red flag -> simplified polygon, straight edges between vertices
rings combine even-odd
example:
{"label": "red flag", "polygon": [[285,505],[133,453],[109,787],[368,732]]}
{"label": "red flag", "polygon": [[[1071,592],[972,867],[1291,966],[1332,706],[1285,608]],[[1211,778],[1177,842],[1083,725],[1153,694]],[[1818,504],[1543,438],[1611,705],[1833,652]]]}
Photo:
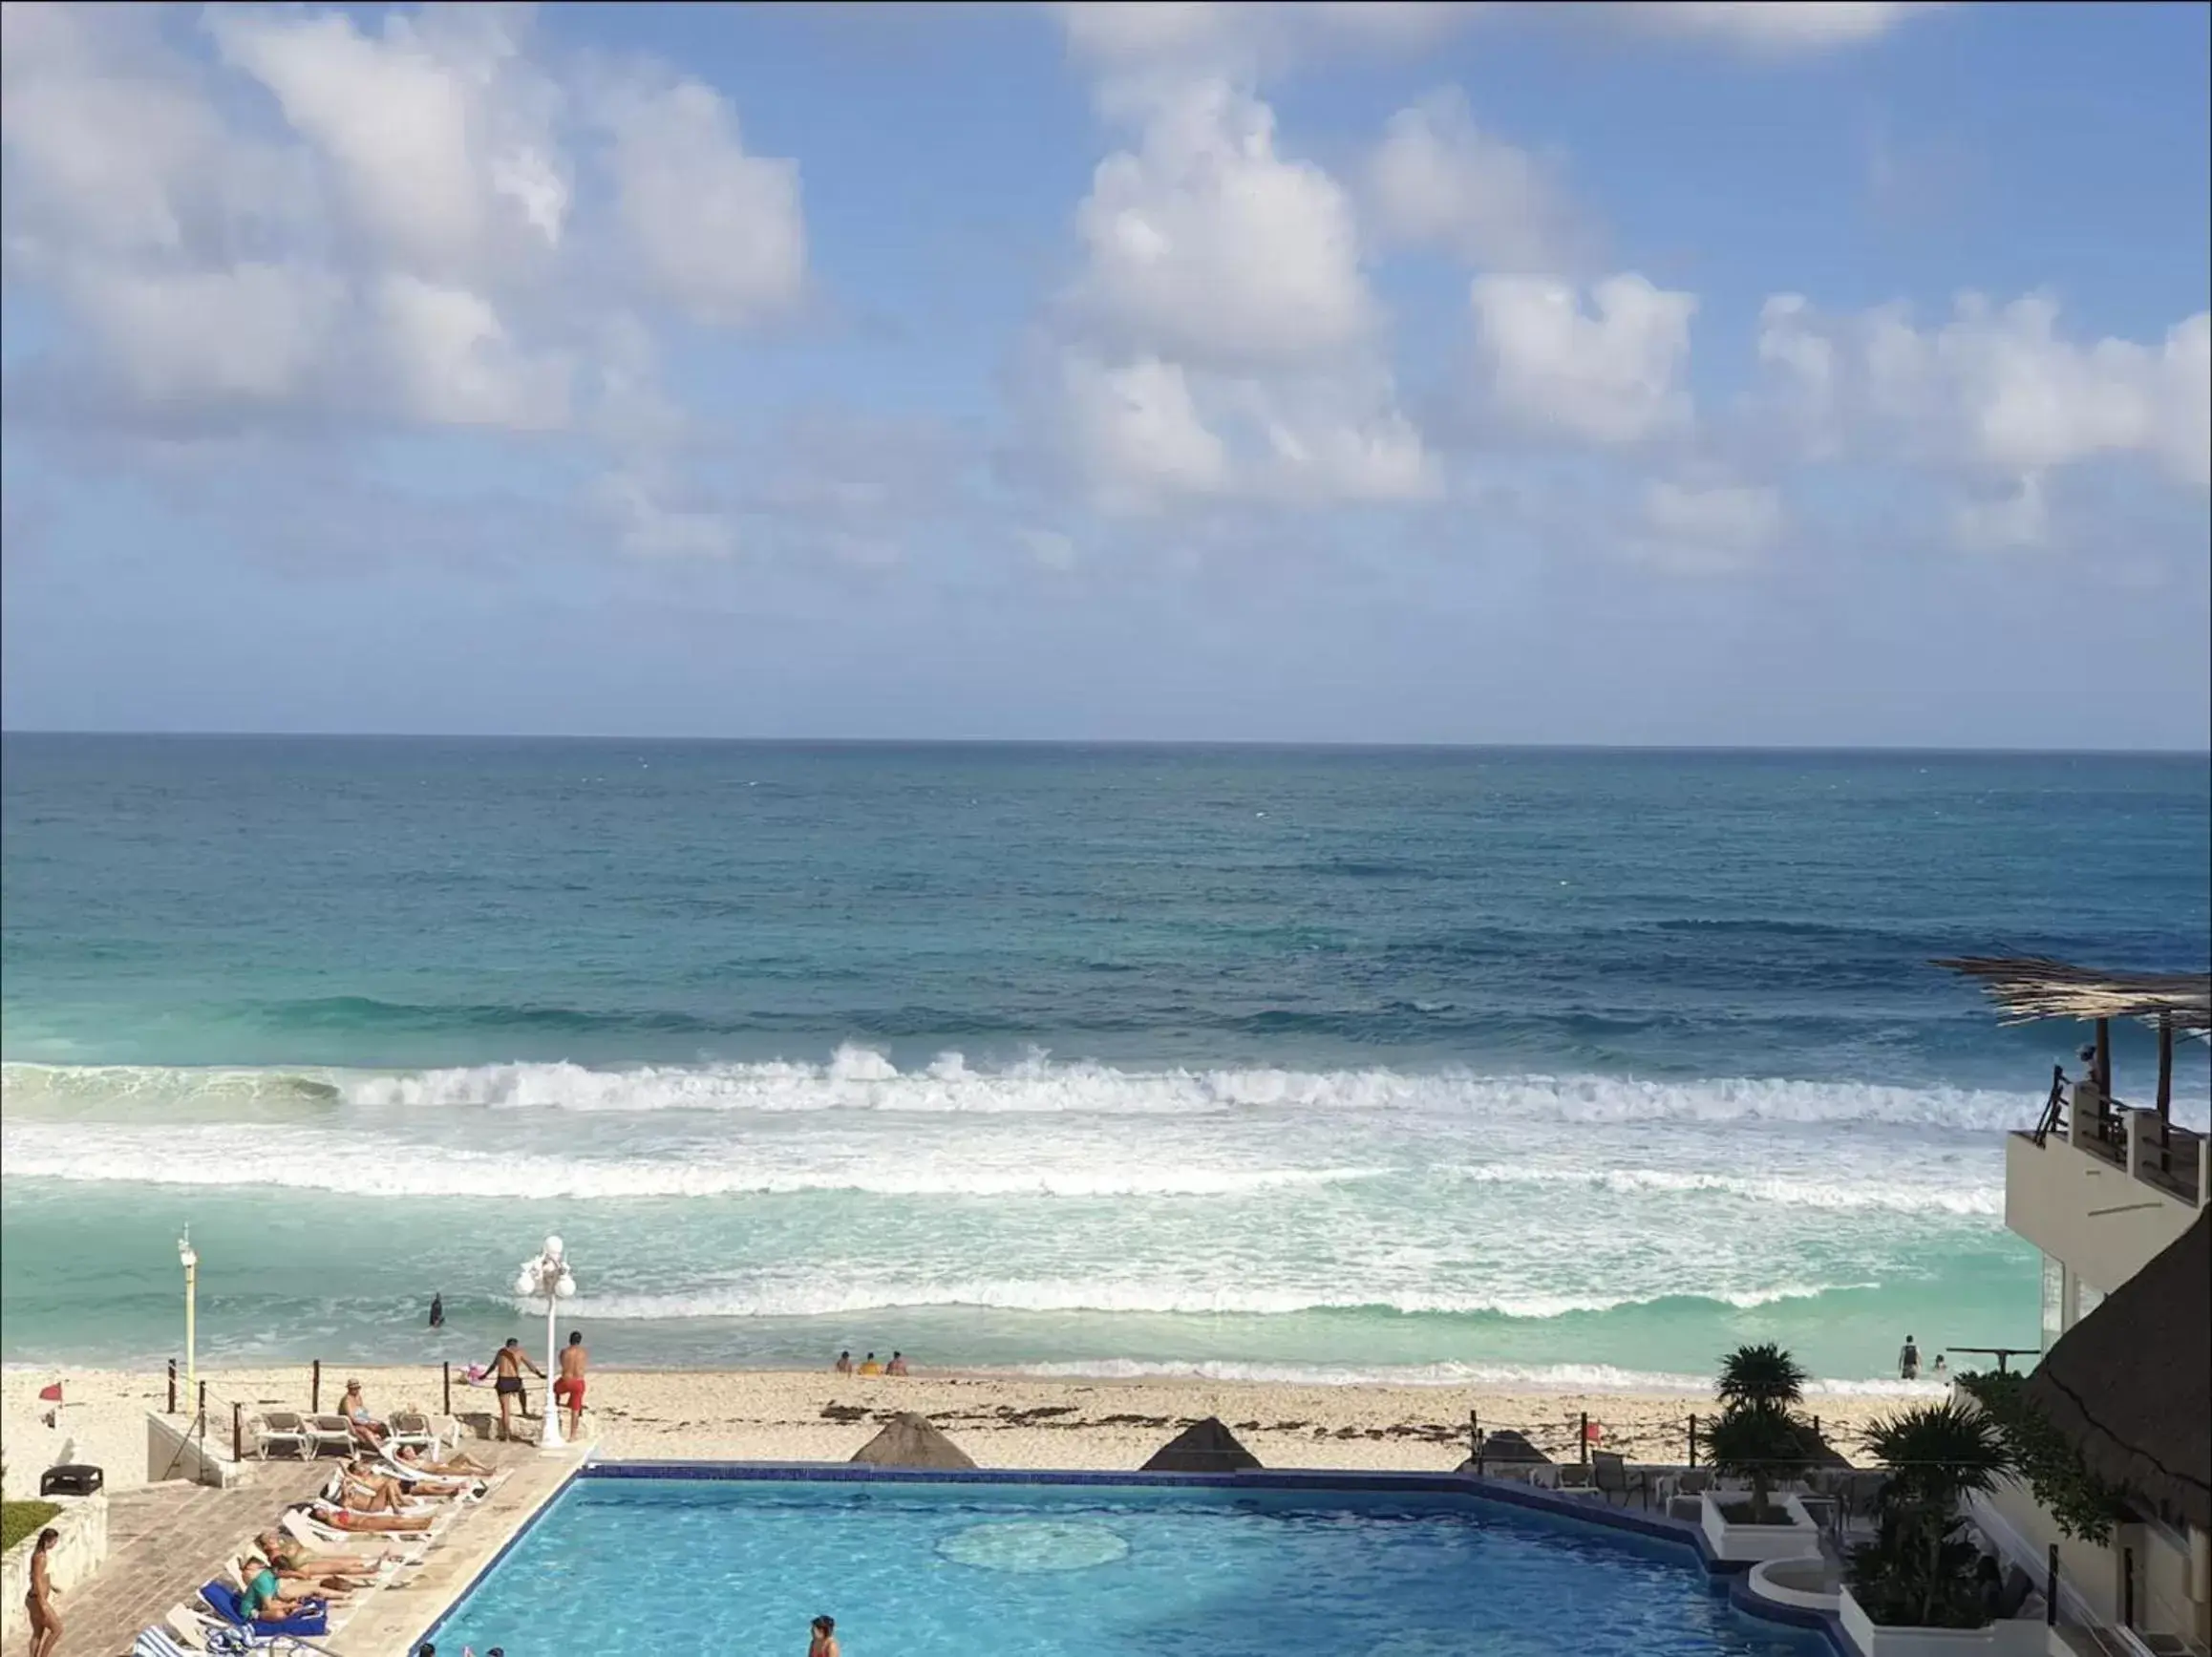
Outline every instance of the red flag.
{"label": "red flag", "polygon": [[1585,1441],[1593,1443],[1600,1441],[1603,1435],[1603,1428],[1601,1422],[1591,1421],[1585,1425]]}
{"label": "red flag", "polygon": [[62,1384],[57,1382],[43,1389],[38,1395],[40,1401],[59,1403],[63,1401]]}

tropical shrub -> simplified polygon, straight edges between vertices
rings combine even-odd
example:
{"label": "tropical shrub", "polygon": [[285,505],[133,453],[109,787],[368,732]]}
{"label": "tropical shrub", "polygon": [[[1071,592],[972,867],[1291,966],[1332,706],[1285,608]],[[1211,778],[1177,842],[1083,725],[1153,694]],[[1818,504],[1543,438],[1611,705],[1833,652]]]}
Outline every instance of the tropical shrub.
{"label": "tropical shrub", "polygon": [[1847,1568],[1852,1594],[1875,1624],[1974,1629],[1991,1621],[1976,1570],[1980,1552],[1966,1537],[1962,1505],[1970,1495],[1987,1492],[2013,1470],[2013,1457],[1995,1421],[1976,1405],[1955,1398],[1907,1411],[1878,1424],[1867,1435],[1867,1446],[1891,1475],[1879,1499],[1877,1540],[1855,1549]]}
{"label": "tropical shrub", "polygon": [[1806,1373],[1788,1352],[1773,1343],[1741,1347],[1724,1359],[1715,1391],[1726,1408],[1708,1432],[1708,1445],[1712,1465],[1723,1475],[1747,1480],[1752,1488],[1751,1523],[1788,1523],[1790,1516],[1773,1506],[1770,1494],[1775,1483],[1801,1476],[1812,1461],[1807,1448],[1816,1439],[1809,1426],[1791,1412],[1802,1398]]}

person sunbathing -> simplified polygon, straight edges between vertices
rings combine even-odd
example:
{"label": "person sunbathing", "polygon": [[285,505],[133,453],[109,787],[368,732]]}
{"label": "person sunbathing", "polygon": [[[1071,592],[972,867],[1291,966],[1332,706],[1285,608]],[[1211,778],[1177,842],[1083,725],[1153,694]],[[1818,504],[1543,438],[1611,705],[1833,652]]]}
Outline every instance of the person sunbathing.
{"label": "person sunbathing", "polygon": [[328,1502],[312,1504],[310,1516],[316,1522],[329,1528],[349,1533],[408,1534],[421,1537],[431,1528],[431,1517],[418,1513],[372,1513],[357,1511]]}
{"label": "person sunbathing", "polygon": [[254,1540],[263,1557],[277,1568],[280,1577],[313,1578],[318,1576],[343,1578],[365,1583],[372,1580],[380,1565],[399,1557],[386,1552],[373,1559],[344,1553],[314,1553],[296,1540],[275,1530],[259,1534]]}
{"label": "person sunbathing", "polygon": [[350,1463],[345,1472],[341,1487],[342,1505],[351,1511],[364,1514],[396,1514],[408,1510],[409,1506],[398,1481],[388,1476],[373,1476]]}
{"label": "person sunbathing", "polygon": [[350,1378],[341,1405],[342,1412],[355,1439],[369,1449],[381,1450],[390,1429],[375,1419],[366,1406],[361,1381]]}
{"label": "person sunbathing", "polygon": [[411,1446],[401,1446],[392,1453],[392,1458],[399,1465],[436,1476],[487,1477],[496,1473],[494,1468],[457,1451],[436,1460],[429,1459],[418,1450]]}
{"label": "person sunbathing", "polygon": [[404,1505],[421,1506],[415,1498],[447,1499],[470,1493],[476,1487],[470,1482],[407,1478],[358,1458],[347,1464],[345,1472],[350,1495],[357,1489],[367,1499],[347,1503],[369,1511],[390,1511],[381,1499],[389,1491]]}
{"label": "person sunbathing", "polygon": [[308,1590],[321,1589],[332,1600],[342,1599],[351,1592],[374,1585],[372,1579],[349,1577],[337,1574],[313,1574],[289,1567],[263,1554],[248,1551],[235,1562],[240,1581],[249,1583],[264,1570],[271,1571],[276,1577],[280,1593],[293,1593],[295,1597],[309,1597]]}
{"label": "person sunbathing", "polygon": [[282,1624],[295,1617],[313,1614],[323,1608],[323,1601],[309,1596],[288,1599],[282,1596],[276,1573],[265,1566],[248,1583],[237,1602],[239,1618],[248,1624]]}

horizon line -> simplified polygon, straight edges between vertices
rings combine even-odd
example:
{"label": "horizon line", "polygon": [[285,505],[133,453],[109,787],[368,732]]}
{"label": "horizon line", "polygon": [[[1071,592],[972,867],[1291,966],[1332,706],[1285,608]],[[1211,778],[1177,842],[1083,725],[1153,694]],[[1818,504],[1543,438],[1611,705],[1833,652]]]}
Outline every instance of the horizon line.
{"label": "horizon line", "polygon": [[1243,749],[1303,751],[1467,753],[1503,752],[1624,754],[1797,754],[2212,758],[2212,747],[2046,748],[2009,744],[1986,745],[1823,742],[1806,743],[1736,742],[1467,741],[1207,737],[1084,737],[766,735],[204,730],[29,729],[0,727],[0,738],[85,738],[177,740],[661,744],[816,748]]}

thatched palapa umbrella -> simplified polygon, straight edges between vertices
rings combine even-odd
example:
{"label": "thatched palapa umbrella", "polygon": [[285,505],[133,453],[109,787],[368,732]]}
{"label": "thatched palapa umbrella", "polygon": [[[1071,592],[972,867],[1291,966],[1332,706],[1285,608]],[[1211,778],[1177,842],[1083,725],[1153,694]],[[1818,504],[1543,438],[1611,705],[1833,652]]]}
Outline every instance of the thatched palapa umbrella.
{"label": "thatched palapa umbrella", "polygon": [[2031,1374],[2026,1388],[2057,1429],[2075,1445],[2091,1472],[2145,1505],[2159,1507],[2200,1530],[2212,1531],[2212,1210],[2206,1210],[2181,1238],[2159,1254],[2060,1338]]}
{"label": "thatched palapa umbrella", "polygon": [[944,1470],[975,1468],[973,1460],[930,1422],[920,1414],[908,1413],[898,1415],[850,1458],[852,1462],[895,1467],[907,1467]]}
{"label": "thatched palapa umbrella", "polygon": [[1257,1457],[1244,1448],[1218,1417],[1209,1417],[1191,1426],[1160,1449],[1143,1464],[1142,1470],[1192,1473],[1227,1473],[1262,1467]]}

